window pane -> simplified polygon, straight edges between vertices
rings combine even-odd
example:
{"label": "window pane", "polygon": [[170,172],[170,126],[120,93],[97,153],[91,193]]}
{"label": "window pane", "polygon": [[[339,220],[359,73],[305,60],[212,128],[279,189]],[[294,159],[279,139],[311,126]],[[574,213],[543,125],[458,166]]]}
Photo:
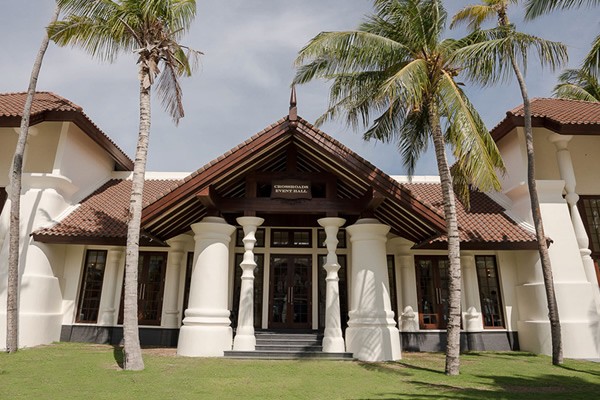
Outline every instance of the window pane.
{"label": "window pane", "polygon": [[272,229],[271,232],[271,247],[302,247],[306,248],[311,247],[312,240],[311,242],[312,231],[310,230]]}
{"label": "window pane", "polygon": [[[346,233],[345,229],[339,229],[338,232],[337,236],[338,242],[337,248],[341,249],[346,248]],[[320,248],[326,248],[325,239],[326,241],[326,234],[324,229],[319,229],[317,232],[318,237],[317,235],[318,240],[317,247]]]}
{"label": "window pane", "polygon": [[[263,228],[258,228],[255,234],[256,241],[255,246],[255,248],[263,248],[265,245],[265,229]],[[244,247],[243,241],[244,235],[244,233],[242,228],[238,228],[236,232],[236,247]]]}
{"label": "window pane", "polygon": [[482,310],[483,322],[485,328],[500,328],[504,327],[503,309],[500,294],[496,260],[495,256],[476,256],[476,265],[479,287],[480,298]]}
{"label": "window pane", "polygon": [[394,255],[387,255],[387,262],[389,285],[390,295],[391,307],[394,312],[394,316],[397,322],[398,316],[398,310],[396,282],[395,264],[395,260]]}
{"label": "window pane", "polygon": [[106,257],[107,251],[103,250],[88,250],[86,254],[86,261],[84,266],[80,296],[79,306],[76,321],[79,322],[97,323],[101,295],[103,278],[106,262]]}

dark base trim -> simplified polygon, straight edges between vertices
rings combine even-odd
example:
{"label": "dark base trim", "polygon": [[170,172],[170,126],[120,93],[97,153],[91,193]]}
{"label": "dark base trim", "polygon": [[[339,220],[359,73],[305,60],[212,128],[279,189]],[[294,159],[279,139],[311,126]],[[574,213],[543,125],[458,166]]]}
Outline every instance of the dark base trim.
{"label": "dark base trim", "polygon": [[[481,332],[461,332],[461,351],[519,351],[518,332],[500,331],[485,331]],[[64,342],[81,342],[116,345],[120,345],[123,337],[123,327],[114,327],[87,325],[62,325],[60,340]],[[446,341],[446,331],[434,332],[421,331],[412,333],[408,332],[400,332],[401,338],[402,350],[412,352],[436,352],[445,351]],[[156,347],[177,347],[179,329],[159,328],[151,328],[139,327],[141,346]]]}
{"label": "dark base trim", "polygon": [[[518,332],[508,331],[484,331],[482,332],[461,332],[461,351],[519,351]],[[419,332],[401,332],[401,342],[403,351],[416,352],[436,352],[445,351],[446,343],[446,331],[434,332],[421,331]]]}
{"label": "dark base trim", "polygon": [[[67,342],[81,342],[103,344],[118,345],[122,344],[123,335],[123,331],[122,327],[95,326],[91,325],[63,325],[61,329],[60,341]],[[179,329],[157,328],[148,328],[140,327],[139,332],[141,345],[151,347],[176,347],[178,341]]]}

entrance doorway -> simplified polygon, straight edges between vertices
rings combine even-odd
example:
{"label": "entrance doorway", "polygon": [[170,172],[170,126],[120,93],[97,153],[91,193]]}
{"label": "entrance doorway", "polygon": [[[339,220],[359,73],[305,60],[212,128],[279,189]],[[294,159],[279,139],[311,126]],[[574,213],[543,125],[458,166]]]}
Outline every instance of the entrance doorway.
{"label": "entrance doorway", "polygon": [[310,329],[312,325],[311,301],[312,291],[312,255],[272,255],[270,262],[270,278],[269,327],[277,329]]}

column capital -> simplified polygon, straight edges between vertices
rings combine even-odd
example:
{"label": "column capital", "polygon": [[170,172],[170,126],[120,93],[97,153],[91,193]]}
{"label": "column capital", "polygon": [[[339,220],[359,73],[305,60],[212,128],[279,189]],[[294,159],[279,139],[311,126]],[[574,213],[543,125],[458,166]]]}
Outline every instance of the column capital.
{"label": "column capital", "polygon": [[244,216],[236,218],[237,223],[245,229],[247,228],[245,227],[251,227],[255,228],[253,230],[257,229],[256,228],[264,223],[264,219],[259,217],[249,216]]}
{"label": "column capital", "polygon": [[552,143],[554,143],[558,150],[559,149],[566,149],[569,141],[574,137],[571,135],[564,135],[556,133],[552,133],[548,138],[548,140]]}
{"label": "column capital", "polygon": [[371,218],[364,218],[358,220],[356,223],[346,228],[350,235],[350,241],[353,242],[359,240],[378,240],[387,241],[387,234],[391,228],[390,226],[380,223],[377,219]]}
{"label": "column capital", "polygon": [[325,228],[330,227],[334,227],[339,228],[343,226],[345,224],[346,220],[342,218],[334,217],[324,217],[326,218],[321,218],[317,220],[320,226],[324,227]]}
{"label": "column capital", "polygon": [[225,235],[229,238],[236,228],[233,226],[228,224],[223,218],[217,217],[205,217],[201,222],[195,223],[190,226],[195,234],[195,240],[206,237],[209,238],[215,236],[215,239],[219,239],[222,240],[221,235]]}

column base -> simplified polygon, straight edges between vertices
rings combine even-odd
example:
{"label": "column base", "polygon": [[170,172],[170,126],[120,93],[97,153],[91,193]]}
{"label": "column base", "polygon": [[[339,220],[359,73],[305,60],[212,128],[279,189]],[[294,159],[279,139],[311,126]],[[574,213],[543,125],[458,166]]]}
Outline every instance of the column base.
{"label": "column base", "polygon": [[255,351],[256,347],[256,339],[254,335],[236,334],[233,344],[233,351]]}
{"label": "column base", "polygon": [[[598,322],[586,321],[570,321],[560,320],[563,349],[563,355],[565,358],[588,359],[600,359],[600,330]],[[549,321],[518,321],[518,328],[520,349],[524,351],[528,351],[540,354],[552,355],[552,349],[551,331]]]}
{"label": "column base", "polygon": [[177,355],[191,357],[224,357],[224,351],[228,351],[232,349],[232,331],[231,327],[215,326],[187,326],[183,325],[180,330],[177,351]]}
{"label": "column base", "polygon": [[401,359],[401,349],[399,333],[397,327],[379,326],[363,326],[359,327],[348,327],[346,330],[346,347],[347,351],[353,353],[354,357],[362,361],[374,362],[383,361],[392,361]]}
{"label": "column base", "polygon": [[345,352],[345,343],[343,338],[341,334],[341,329],[336,329],[338,334],[332,335],[334,334],[328,335],[327,328],[325,331],[325,336],[322,342],[322,351],[326,353],[338,353]]}

